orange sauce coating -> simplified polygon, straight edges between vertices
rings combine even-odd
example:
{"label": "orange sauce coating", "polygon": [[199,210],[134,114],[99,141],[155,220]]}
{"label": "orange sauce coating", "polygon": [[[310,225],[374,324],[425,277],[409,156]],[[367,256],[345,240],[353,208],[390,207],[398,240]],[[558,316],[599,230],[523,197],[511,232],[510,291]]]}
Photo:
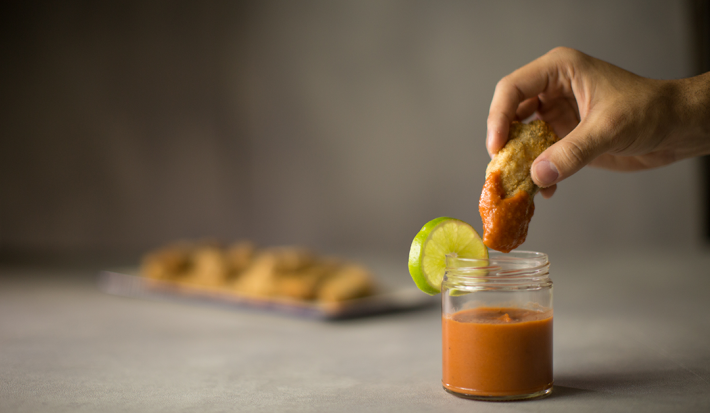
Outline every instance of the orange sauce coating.
{"label": "orange sauce coating", "polygon": [[504,193],[499,172],[492,172],[488,177],[485,182],[479,203],[479,211],[482,218],[484,231],[483,243],[488,247],[506,253],[516,248],[524,242],[526,238],[529,224],[534,212],[534,204],[528,193],[521,190],[508,198],[504,198]]}
{"label": "orange sauce coating", "polygon": [[551,310],[539,311],[517,308],[503,308],[481,307],[476,309],[464,310],[442,318],[443,356],[443,382],[444,387],[455,392],[477,396],[512,396],[534,393],[552,386],[553,319]]}

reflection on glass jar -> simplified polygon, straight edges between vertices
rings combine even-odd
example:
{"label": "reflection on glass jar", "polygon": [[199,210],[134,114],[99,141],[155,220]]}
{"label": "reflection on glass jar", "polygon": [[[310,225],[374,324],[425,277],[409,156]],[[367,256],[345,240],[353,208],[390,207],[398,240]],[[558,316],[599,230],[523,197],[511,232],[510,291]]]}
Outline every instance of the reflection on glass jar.
{"label": "reflection on glass jar", "polygon": [[492,252],[487,260],[469,259],[447,256],[447,267],[442,286],[443,385],[446,391],[461,397],[483,400],[513,400],[534,398],[547,395],[551,392],[553,383],[552,371],[553,327],[552,282],[549,277],[549,261],[545,253],[519,251],[507,254]]}

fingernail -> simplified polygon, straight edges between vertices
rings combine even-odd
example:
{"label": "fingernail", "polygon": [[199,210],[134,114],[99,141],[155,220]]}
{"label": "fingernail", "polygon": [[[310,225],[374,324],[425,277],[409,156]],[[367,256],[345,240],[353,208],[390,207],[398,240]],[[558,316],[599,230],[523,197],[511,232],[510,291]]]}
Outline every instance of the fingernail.
{"label": "fingernail", "polygon": [[540,184],[541,187],[547,187],[553,184],[558,180],[559,174],[558,170],[554,164],[547,160],[543,160],[536,163],[533,169],[533,173],[536,181]]}
{"label": "fingernail", "polygon": [[493,132],[489,130],[488,132],[487,130],[486,144],[486,148],[490,157],[491,157],[492,159],[493,155],[490,150],[491,143],[493,139]]}

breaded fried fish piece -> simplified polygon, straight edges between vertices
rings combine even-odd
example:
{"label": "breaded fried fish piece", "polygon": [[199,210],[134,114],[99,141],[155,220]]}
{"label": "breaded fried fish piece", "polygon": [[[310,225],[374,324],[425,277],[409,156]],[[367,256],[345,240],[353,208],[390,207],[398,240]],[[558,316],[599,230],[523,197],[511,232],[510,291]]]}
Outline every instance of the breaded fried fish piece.
{"label": "breaded fried fish piece", "polygon": [[367,296],[373,293],[374,287],[371,274],[366,268],[355,264],[346,264],[337,271],[330,277],[324,280],[317,294],[317,299],[322,302],[326,302],[330,303],[348,300]]}
{"label": "breaded fried fish piece", "polygon": [[143,257],[141,265],[141,274],[146,277],[156,279],[176,279],[184,276],[190,267],[190,253],[193,247],[191,243],[185,242],[178,242],[158,249],[147,254]]}
{"label": "breaded fried fish piece", "polygon": [[515,122],[511,124],[508,142],[494,157],[489,164],[486,171],[486,179],[479,203],[479,210],[483,221],[484,231],[483,241],[487,247],[507,253],[516,248],[525,241],[529,224],[534,212],[534,196],[540,188],[532,181],[530,171],[533,161],[545,150],[559,140],[550,126],[540,119],[526,124]]}

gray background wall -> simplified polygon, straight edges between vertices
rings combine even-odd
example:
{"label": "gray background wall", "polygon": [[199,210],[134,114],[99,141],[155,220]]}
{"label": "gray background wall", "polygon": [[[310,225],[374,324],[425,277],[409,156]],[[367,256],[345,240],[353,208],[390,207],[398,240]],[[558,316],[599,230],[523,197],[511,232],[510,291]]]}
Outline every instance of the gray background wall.
{"label": "gray background wall", "polygon": [[[494,86],[501,77],[558,45],[574,47],[646,77],[677,78],[693,75],[690,2],[680,1],[390,1],[120,2],[66,2],[19,4],[3,15],[2,111],[0,165],[0,249],[7,251],[139,251],[176,238],[211,236],[225,239],[250,238],[264,244],[303,244],[330,251],[366,250],[406,256],[411,239],[424,222],[441,215],[457,216],[481,228],[477,205],[488,157],[484,147],[486,117]],[[552,200],[539,199],[525,248],[553,252],[568,249],[701,246],[700,178],[697,160],[691,160],[653,171],[625,175],[587,168],[561,185]]]}

